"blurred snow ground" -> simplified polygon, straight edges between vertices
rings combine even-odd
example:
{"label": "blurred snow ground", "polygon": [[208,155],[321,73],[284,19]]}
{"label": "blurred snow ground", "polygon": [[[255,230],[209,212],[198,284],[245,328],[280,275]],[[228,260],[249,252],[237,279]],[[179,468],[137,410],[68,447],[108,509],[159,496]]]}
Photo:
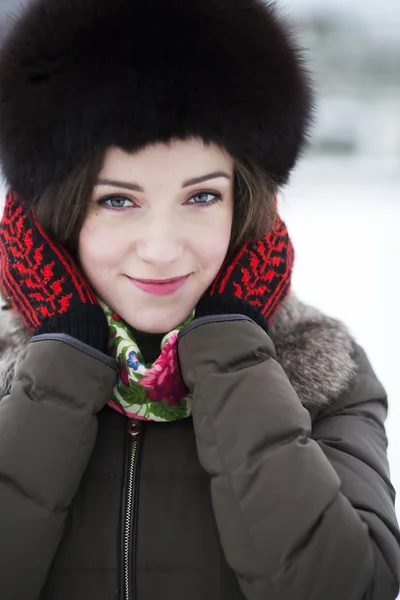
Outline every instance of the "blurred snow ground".
{"label": "blurred snow ground", "polygon": [[[296,251],[296,263],[292,287],[300,299],[345,322],[357,340],[366,350],[378,376],[389,394],[389,413],[387,428],[392,479],[400,497],[400,362],[398,349],[400,345],[399,297],[400,227],[400,158],[391,160],[342,158],[337,159],[329,158],[304,158],[293,175],[290,185],[281,193],[280,210],[288,226]],[[0,212],[4,195],[0,189]],[[396,508],[400,519],[400,500]]]}

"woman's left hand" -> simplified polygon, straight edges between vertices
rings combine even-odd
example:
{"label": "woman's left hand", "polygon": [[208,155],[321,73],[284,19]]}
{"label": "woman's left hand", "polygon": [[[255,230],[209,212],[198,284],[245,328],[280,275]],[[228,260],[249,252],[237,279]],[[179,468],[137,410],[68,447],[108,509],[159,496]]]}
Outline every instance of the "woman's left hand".
{"label": "woman's left hand", "polygon": [[248,316],[266,330],[269,322],[289,291],[294,259],[294,250],[285,224],[279,217],[274,228],[262,238],[246,243],[237,251],[228,257],[212,285],[200,300],[196,309],[196,317],[221,314],[243,314]]}

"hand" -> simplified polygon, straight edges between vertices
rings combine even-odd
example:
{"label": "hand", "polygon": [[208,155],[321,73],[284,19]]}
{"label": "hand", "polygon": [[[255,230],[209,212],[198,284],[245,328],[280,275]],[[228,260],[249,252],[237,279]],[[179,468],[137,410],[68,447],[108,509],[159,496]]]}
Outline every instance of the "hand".
{"label": "hand", "polygon": [[5,208],[0,225],[0,248],[1,286],[8,300],[20,315],[27,328],[36,334],[47,333],[66,333],[102,350],[106,348],[107,334],[107,324],[105,316],[92,290],[68,253],[59,245],[52,242],[38,224],[33,208],[29,207],[13,192],[9,191],[6,198]]}
{"label": "hand", "polygon": [[270,320],[289,291],[294,259],[294,250],[284,222],[279,217],[273,230],[262,238],[248,242],[241,247],[238,251],[228,257],[212,285],[201,299],[196,310],[196,316],[201,316],[213,314],[245,314],[266,329]]}

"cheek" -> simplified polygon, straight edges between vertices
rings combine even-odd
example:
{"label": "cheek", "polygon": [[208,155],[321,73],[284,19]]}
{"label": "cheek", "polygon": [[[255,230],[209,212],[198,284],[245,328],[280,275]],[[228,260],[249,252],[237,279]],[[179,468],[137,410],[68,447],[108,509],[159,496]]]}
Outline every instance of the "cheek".
{"label": "cheek", "polygon": [[207,227],[202,230],[202,234],[191,238],[194,240],[192,247],[197,260],[212,279],[217,275],[227,255],[231,234],[231,218],[227,218],[220,220],[216,219],[214,222],[210,222]]}
{"label": "cheek", "polygon": [[124,236],[121,236],[115,228],[98,224],[88,219],[81,230],[79,238],[79,257],[83,270],[90,280],[93,280],[93,274],[105,269],[108,269],[117,266],[121,256],[123,256],[123,252]]}

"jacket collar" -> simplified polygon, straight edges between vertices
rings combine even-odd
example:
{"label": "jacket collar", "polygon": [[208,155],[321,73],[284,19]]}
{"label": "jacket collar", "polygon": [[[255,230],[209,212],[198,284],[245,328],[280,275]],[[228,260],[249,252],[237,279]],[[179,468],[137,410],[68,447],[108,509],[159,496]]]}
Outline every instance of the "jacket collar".
{"label": "jacket collar", "polygon": [[356,343],[344,324],[324,314],[313,307],[300,302],[292,291],[281,305],[270,325],[269,334],[275,345],[278,360],[296,391],[303,405],[309,409],[317,409],[333,403],[348,389],[351,381],[356,373],[356,365],[353,359]]}
{"label": "jacket collar", "polygon": [[[333,403],[347,388],[357,369],[352,357],[355,343],[347,329],[342,323],[299,301],[292,292],[282,303],[270,324],[269,333],[275,345],[278,360],[296,391],[303,405],[309,409],[317,409]],[[30,335],[17,315],[9,310],[1,310],[0,315],[0,399],[9,392],[16,368],[23,357]]]}

